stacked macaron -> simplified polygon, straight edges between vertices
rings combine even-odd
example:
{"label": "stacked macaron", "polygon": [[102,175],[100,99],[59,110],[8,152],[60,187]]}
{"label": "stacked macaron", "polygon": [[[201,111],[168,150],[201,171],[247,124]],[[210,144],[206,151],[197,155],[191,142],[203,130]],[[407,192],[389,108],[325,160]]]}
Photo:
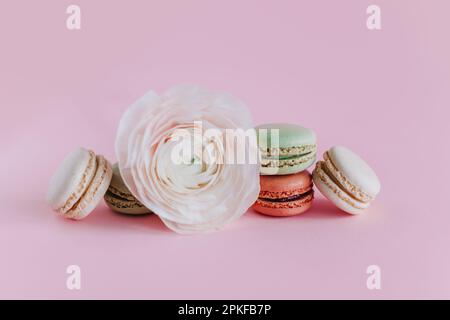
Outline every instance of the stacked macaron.
{"label": "stacked macaron", "polygon": [[313,199],[313,183],[323,195],[340,209],[351,214],[358,214],[367,209],[380,191],[380,183],[375,173],[363,159],[347,148],[340,146],[336,146],[325,152],[323,161],[318,161],[312,175],[307,170],[315,161],[317,149],[316,137],[313,131],[294,124],[274,123],[256,127],[259,148],[261,153],[260,184],[261,188],[259,197],[253,206],[254,210],[260,213],[273,216],[290,216],[300,214],[311,207]]}
{"label": "stacked macaron", "polygon": [[259,197],[253,206],[254,210],[260,213],[273,216],[290,216],[299,214],[304,212],[311,207],[313,200],[313,184],[311,174],[306,170],[315,162],[317,146],[315,133],[311,130],[297,125],[284,123],[272,123],[263,125],[256,127],[261,158],[260,192]]}

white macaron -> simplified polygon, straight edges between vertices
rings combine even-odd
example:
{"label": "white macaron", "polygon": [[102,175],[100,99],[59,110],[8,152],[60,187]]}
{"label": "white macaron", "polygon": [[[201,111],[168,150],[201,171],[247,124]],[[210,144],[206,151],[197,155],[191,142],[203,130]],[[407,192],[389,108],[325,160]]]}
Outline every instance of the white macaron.
{"label": "white macaron", "polygon": [[47,201],[53,210],[63,215],[64,217],[76,220],[80,220],[89,215],[102,199],[108,188],[112,177],[112,168],[110,163],[101,155],[97,155],[92,151],[87,150],[83,148],[77,148],[66,157],[56,171],[51,179],[47,194]]}
{"label": "white macaron", "polygon": [[359,214],[368,208],[380,191],[380,182],[377,176],[373,170],[363,159],[347,148],[340,146],[335,146],[324,153],[324,160],[317,162],[316,167],[313,172],[313,179],[316,186],[324,196],[332,202],[339,208],[344,211],[351,214]]}

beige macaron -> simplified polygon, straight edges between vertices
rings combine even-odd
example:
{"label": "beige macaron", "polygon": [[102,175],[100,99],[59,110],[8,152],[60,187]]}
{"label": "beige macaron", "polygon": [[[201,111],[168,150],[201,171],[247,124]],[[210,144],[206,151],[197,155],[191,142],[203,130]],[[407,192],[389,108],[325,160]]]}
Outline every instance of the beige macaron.
{"label": "beige macaron", "polygon": [[380,182],[377,176],[371,167],[359,156],[350,150],[342,146],[335,146],[325,152],[323,161],[318,161],[313,172],[313,177],[314,183],[321,193],[339,208],[344,211],[351,214],[359,214],[368,208],[380,191]]}
{"label": "beige macaron", "polygon": [[152,212],[148,209],[133,196],[125,184],[123,180],[117,163],[113,165],[113,174],[111,182],[107,192],[104,197],[106,203],[113,211],[124,214],[133,215],[141,215],[150,213]]}
{"label": "beige macaron", "polygon": [[60,165],[51,179],[47,194],[47,201],[52,209],[69,219],[80,220],[86,217],[92,212],[102,199],[108,188],[112,177],[112,168],[110,163],[101,155],[97,155],[92,151],[81,148],[77,148],[66,157]]}

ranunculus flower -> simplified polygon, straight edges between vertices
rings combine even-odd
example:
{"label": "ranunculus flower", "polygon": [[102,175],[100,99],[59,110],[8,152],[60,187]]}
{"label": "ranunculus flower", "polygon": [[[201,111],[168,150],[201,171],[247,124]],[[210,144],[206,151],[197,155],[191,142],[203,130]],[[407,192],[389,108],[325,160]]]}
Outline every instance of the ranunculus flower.
{"label": "ranunculus flower", "polygon": [[[249,111],[243,103],[227,94],[210,92],[195,86],[179,86],[171,89],[160,95],[150,91],[133,104],[125,113],[120,122],[115,145],[120,171],[125,183],[136,198],[160,217],[169,228],[179,233],[192,233],[209,231],[218,229],[240,217],[257,199],[259,192],[259,163],[248,161],[240,164],[230,163],[223,157],[226,152],[229,141],[201,134],[200,128],[204,132],[210,130],[223,133],[230,129],[239,129],[248,130],[253,127]],[[194,149],[186,160],[186,153],[180,152],[181,133],[191,133]],[[246,144],[249,153],[256,151]],[[242,147],[241,139],[237,144],[236,148]]]}

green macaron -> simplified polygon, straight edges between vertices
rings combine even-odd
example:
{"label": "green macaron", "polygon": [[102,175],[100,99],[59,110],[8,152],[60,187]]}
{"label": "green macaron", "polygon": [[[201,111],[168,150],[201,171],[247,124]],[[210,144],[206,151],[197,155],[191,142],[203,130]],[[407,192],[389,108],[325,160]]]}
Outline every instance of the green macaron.
{"label": "green macaron", "polygon": [[258,143],[261,154],[261,166],[260,173],[263,175],[278,175],[293,174],[305,170],[315,162],[317,149],[315,133],[310,129],[295,124],[283,123],[271,123],[257,126]]}
{"label": "green macaron", "polygon": [[121,177],[119,168],[117,163],[113,165],[113,174],[110,185],[104,197],[106,204],[114,211],[125,214],[136,215],[147,214],[152,212],[142,204],[132,195]]}

